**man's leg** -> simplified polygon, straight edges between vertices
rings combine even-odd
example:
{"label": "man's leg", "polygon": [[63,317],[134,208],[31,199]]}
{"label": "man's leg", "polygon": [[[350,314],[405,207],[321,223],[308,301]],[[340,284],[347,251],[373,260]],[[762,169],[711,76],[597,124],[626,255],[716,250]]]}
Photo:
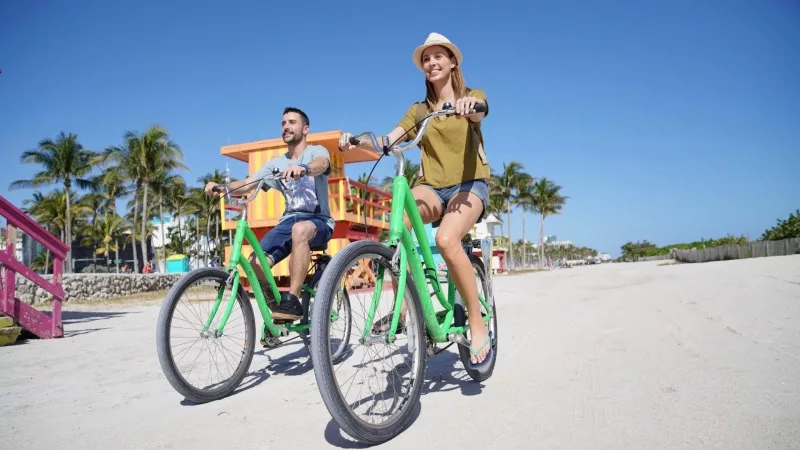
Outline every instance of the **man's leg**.
{"label": "man's leg", "polygon": [[290,261],[290,293],[299,298],[303,282],[307,274],[311,258],[310,244],[311,240],[315,238],[318,232],[325,232],[317,229],[315,223],[310,220],[303,220],[295,223],[292,228],[292,249]]}
{"label": "man's leg", "polygon": [[297,220],[292,226],[291,231],[290,286],[289,292],[283,294],[280,304],[275,310],[274,317],[279,318],[295,320],[302,318],[303,310],[299,297],[301,293],[302,285],[307,275],[311,258],[311,246],[321,245],[330,238],[330,230],[321,219]]}
{"label": "man's leg", "polygon": [[[280,223],[266,234],[262,239],[261,243],[261,247],[265,254],[267,262],[270,268],[288,256],[291,249],[291,231],[292,225],[290,221],[280,222]],[[255,252],[251,252],[248,259],[253,268],[264,293],[271,310],[275,305],[271,289],[268,284],[264,269],[261,265],[257,257]]]}

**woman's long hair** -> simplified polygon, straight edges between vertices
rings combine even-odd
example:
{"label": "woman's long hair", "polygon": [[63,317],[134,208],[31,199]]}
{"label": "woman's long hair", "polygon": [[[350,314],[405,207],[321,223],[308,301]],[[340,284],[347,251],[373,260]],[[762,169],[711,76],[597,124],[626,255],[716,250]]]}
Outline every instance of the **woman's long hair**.
{"label": "woman's long hair", "polygon": [[[459,65],[456,62],[456,66],[451,70],[451,83],[454,93],[456,101],[457,100],[467,95],[467,88]],[[433,110],[437,102],[434,89],[432,83],[425,77],[426,93],[426,102],[429,110]],[[445,48],[450,58],[454,58],[454,54],[449,49]]]}

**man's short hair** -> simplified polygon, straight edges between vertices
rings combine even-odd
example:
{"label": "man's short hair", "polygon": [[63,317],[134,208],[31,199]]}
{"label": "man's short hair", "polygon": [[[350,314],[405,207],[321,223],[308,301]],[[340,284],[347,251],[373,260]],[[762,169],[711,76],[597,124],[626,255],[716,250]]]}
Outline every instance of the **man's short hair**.
{"label": "man's short hair", "polygon": [[292,107],[286,107],[284,110],[283,114],[285,115],[286,113],[293,112],[299,114],[303,119],[306,125],[310,126],[310,122],[308,116],[303,111],[298,108]]}

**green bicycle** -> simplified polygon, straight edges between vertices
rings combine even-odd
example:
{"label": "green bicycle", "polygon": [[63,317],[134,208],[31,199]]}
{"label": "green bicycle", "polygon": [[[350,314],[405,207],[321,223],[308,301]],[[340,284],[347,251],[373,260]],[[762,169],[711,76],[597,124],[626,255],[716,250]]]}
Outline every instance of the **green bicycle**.
{"label": "green bicycle", "polygon": [[[419,143],[431,118],[456,114],[451,105],[445,104],[444,109],[432,112],[422,120],[417,136],[407,145],[390,147],[384,154],[393,153],[398,159],[397,173],[392,186],[392,202],[388,245],[366,240],[351,243],[335,255],[320,280],[313,311],[314,316],[330,315],[336,305],[337,295],[343,288],[351,269],[365,258],[375,274],[375,292],[368,296],[364,306],[353,308],[354,313],[361,312],[362,325],[354,325],[358,347],[350,350],[348,361],[358,362],[351,370],[330,363],[334,352],[327,339],[332,329],[327,321],[312,322],[311,350],[316,380],[325,405],[338,425],[353,438],[368,444],[377,444],[391,439],[403,431],[410,422],[423,389],[427,356],[438,354],[454,343],[458,344],[459,358],[469,376],[475,381],[484,381],[492,375],[497,357],[497,316],[488,269],[491,256],[491,240],[483,239],[476,242],[468,235],[462,242],[475,274],[483,319],[490,332],[491,350],[485,361],[477,368],[471,366],[467,310],[448,273],[447,278],[447,297],[441,284],[418,208],[405,178],[402,153]],[[353,145],[368,137],[376,150],[381,148],[372,132],[350,138]],[[403,213],[408,213],[414,235],[404,226]],[[377,322],[373,322],[383,306],[390,312]],[[483,259],[471,253],[474,244],[481,248]],[[436,312],[432,299],[435,295],[441,308]],[[405,320],[400,320],[404,303],[407,310]],[[359,292],[349,291],[349,298],[352,302]],[[475,112],[484,112],[485,105],[476,105]],[[437,350],[437,345],[450,342],[446,347]],[[360,373],[366,374],[364,380],[356,381]],[[373,361],[378,366],[366,368]],[[390,283],[391,289],[383,288]]]}
{"label": "green bicycle", "polygon": [[[268,306],[279,304],[281,295],[257,237],[247,223],[247,204],[252,202],[268,179],[281,179],[277,173],[260,180],[250,196],[242,198],[232,197],[225,187],[225,196],[229,204],[241,206],[229,263],[225,269],[208,267],[192,270],[182,277],[172,286],[161,307],[157,325],[157,352],[162,370],[173,388],[190,400],[200,403],[216,400],[227,396],[239,386],[246,375],[253,357],[255,342],[255,320],[250,299],[240,282],[239,267],[243,270],[252,287],[257,306],[263,320],[261,343],[265,348],[273,348],[296,337],[281,342],[281,338],[297,333],[308,351],[311,345],[310,326],[316,287],[331,259],[328,254],[312,255],[312,264],[302,287],[303,318],[297,323],[288,320],[274,319]],[[336,307],[329,309],[331,326],[340,328],[341,336],[331,356],[336,362],[345,356],[350,336],[350,305],[347,294],[344,290],[338,298]],[[241,252],[245,240],[250,245],[266,275],[267,284],[265,292],[247,258]],[[210,353],[209,361],[201,363],[192,350]],[[325,248],[311,248],[311,250],[324,252]]]}

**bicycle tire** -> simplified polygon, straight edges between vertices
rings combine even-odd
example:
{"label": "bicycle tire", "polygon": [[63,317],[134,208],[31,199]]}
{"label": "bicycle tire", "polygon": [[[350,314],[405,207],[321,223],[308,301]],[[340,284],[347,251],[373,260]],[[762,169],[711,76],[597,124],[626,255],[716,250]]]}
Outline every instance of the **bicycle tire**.
{"label": "bicycle tire", "polygon": [[[352,314],[350,308],[350,302],[347,292],[343,288],[344,306],[347,311],[348,322],[346,325],[345,336],[342,340],[342,344],[332,356],[334,363],[340,362],[346,355],[352,328]],[[310,293],[304,291],[302,294],[302,303],[304,311],[303,322],[310,323],[313,304],[312,303],[312,297]],[[298,332],[305,347],[307,352],[311,355],[311,324],[307,330],[302,330]],[[309,288],[316,291],[318,285],[322,274],[315,273],[311,278]]]}
{"label": "bicycle tire", "polygon": [[[246,375],[253,357],[255,345],[255,323],[252,306],[244,289],[240,284],[237,295],[237,300],[242,310],[246,327],[245,335],[246,341],[244,356],[231,377],[217,388],[209,390],[202,390],[191,386],[179,372],[174,361],[170,345],[170,327],[174,311],[179,299],[188,286],[198,280],[203,278],[218,279],[223,285],[228,277],[228,273],[221,269],[215,268],[200,268],[192,271],[182,277],[172,286],[163,302],[157,322],[157,352],[162,371],[173,388],[188,399],[198,403],[203,403],[224,398],[237,388]],[[223,298],[222,305],[227,304],[228,298]]]}
{"label": "bicycle tire", "polygon": [[[350,436],[363,443],[374,445],[388,441],[400,434],[412,422],[424,383],[426,356],[426,336],[419,298],[410,273],[407,273],[406,284],[409,323],[417,323],[419,332],[414,333],[415,347],[414,357],[418,362],[415,375],[415,381],[407,398],[408,406],[401,409],[400,413],[381,426],[365,422],[353,414],[342,395],[334,377],[334,364],[329,356],[330,352],[328,338],[329,321],[313,321],[311,336],[313,342],[312,351],[312,359],[316,380],[324,403],[335,422]],[[314,315],[318,317],[330,310],[333,289],[353,261],[366,254],[377,255],[385,260],[388,266],[393,254],[391,249],[379,243],[365,240],[352,243],[336,254],[321,278],[314,306]]]}
{"label": "bicycle tire", "polygon": [[[480,369],[473,369],[468,366],[471,358],[471,354],[468,348],[458,345],[459,356],[465,370],[472,379],[479,382],[485,381],[491,377],[497,360],[498,335],[496,306],[494,301],[492,285],[487,276],[483,261],[475,255],[469,254],[469,258],[472,265],[475,269],[483,287],[483,295],[492,309],[493,335],[491,346],[492,350],[489,364]],[[454,326],[467,326],[467,316],[463,300],[459,298],[459,300],[454,306]]]}

